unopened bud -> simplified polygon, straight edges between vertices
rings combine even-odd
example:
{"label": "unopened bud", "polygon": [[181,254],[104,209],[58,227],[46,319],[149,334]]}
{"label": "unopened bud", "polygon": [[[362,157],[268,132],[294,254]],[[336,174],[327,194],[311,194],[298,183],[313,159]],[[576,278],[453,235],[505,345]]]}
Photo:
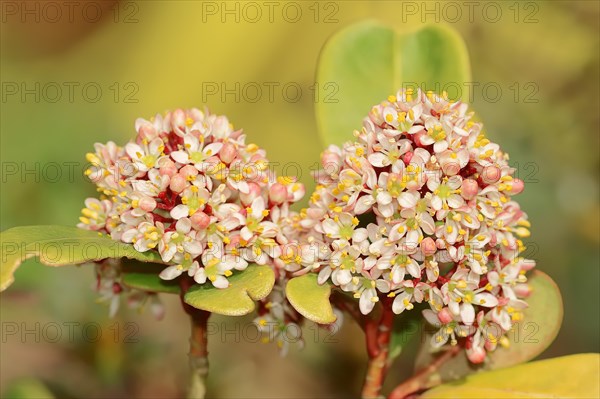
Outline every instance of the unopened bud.
{"label": "unopened bud", "polygon": [[159,171],[160,175],[165,176],[173,177],[176,173],[177,174],[178,170],[174,162],[169,159],[165,159],[162,163],[159,169]]}
{"label": "unopened bud", "polygon": [[453,319],[453,317],[451,313],[447,307],[445,307],[437,314],[438,318],[442,324],[446,324],[450,323]]}
{"label": "unopened bud", "polygon": [[151,212],[156,208],[157,204],[156,200],[150,197],[143,197],[139,202],[139,207],[143,210],[147,212]]}
{"label": "unopened bud", "polygon": [[499,168],[498,167],[494,165],[489,165],[491,166],[486,166],[482,171],[480,177],[481,181],[485,184],[488,185],[493,184],[500,180],[501,176],[501,172]]}
{"label": "unopened bud", "polygon": [[187,187],[188,183],[186,179],[180,174],[177,174],[171,178],[170,182],[170,186],[169,186],[172,191],[176,193],[180,193]]}
{"label": "unopened bud", "polygon": [[529,284],[523,283],[525,284],[517,284],[514,288],[515,293],[518,297],[525,298],[530,296],[532,292],[532,288]]}
{"label": "unopened bud", "polygon": [[434,240],[430,237],[426,237],[426,238],[422,240],[420,245],[422,253],[426,256],[430,256],[434,254],[437,250],[437,248]]}
{"label": "unopened bud", "polygon": [[229,164],[234,160],[237,155],[237,151],[234,145],[233,144],[228,142],[224,144],[219,153],[219,155],[221,159],[224,163]]}
{"label": "unopened bud", "polygon": [[269,192],[269,198],[272,203],[276,204],[280,204],[286,201],[287,197],[287,189],[284,185],[279,183],[275,183],[270,187]]}
{"label": "unopened bud", "polygon": [[240,198],[244,206],[249,206],[261,193],[261,188],[255,183],[252,182],[247,184],[249,188],[248,193],[241,193],[240,191]]}
{"label": "unopened bud", "polygon": [[513,178],[512,185],[510,191],[511,194],[514,195],[521,193],[524,189],[524,183],[521,179],[515,178],[514,180]]}
{"label": "unopened bud", "polygon": [[192,227],[196,230],[203,230],[207,228],[210,223],[210,217],[205,213],[200,211],[195,213],[190,217],[191,224],[192,222]]}
{"label": "unopened bud", "polygon": [[177,109],[172,113],[171,118],[172,116],[171,124],[173,129],[183,128],[185,125],[186,117],[185,112],[181,109]]}
{"label": "unopened bud", "polygon": [[471,179],[466,179],[462,181],[461,190],[461,195],[464,199],[469,200],[474,199],[477,194],[479,190],[479,186],[477,182],[475,180]]}
{"label": "unopened bud", "polygon": [[340,155],[330,150],[325,150],[321,156],[321,163],[323,167],[326,171],[331,171],[340,167],[341,161]]}
{"label": "unopened bud", "polygon": [[476,346],[466,350],[467,357],[471,363],[478,364],[483,363],[486,357],[486,352],[484,348]]}

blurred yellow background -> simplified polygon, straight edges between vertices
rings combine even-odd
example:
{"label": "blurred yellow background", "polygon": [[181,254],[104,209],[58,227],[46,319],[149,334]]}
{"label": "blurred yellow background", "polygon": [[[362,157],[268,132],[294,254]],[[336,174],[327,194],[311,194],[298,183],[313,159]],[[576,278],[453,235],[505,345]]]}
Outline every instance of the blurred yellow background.
{"label": "blurred yellow background", "polygon": [[[314,114],[315,101],[344,100],[344,88],[314,80],[319,51],[329,36],[344,26],[372,17],[401,28],[436,22],[449,24],[463,35],[470,53],[473,75],[469,95],[488,132],[509,154],[527,188],[518,198],[533,224],[527,255],[556,280],[564,296],[565,320],[560,335],[544,357],[580,352],[599,352],[599,342],[599,134],[599,1],[511,2],[315,1],[279,2],[124,1],[35,2],[2,1],[0,68],[2,87],[0,126],[2,176],[0,214],[0,229],[29,224],[76,224],[84,198],[95,194],[93,185],[84,180],[85,156],[96,141],[125,143],[134,133],[134,119],[181,107],[204,107],[228,116],[236,127],[243,127],[250,141],[266,148],[279,173],[299,174],[309,193],[313,186],[310,175],[323,147],[317,136]],[[92,268],[50,270],[30,261],[16,273],[16,284],[1,296],[2,347],[0,361],[0,392],[22,376],[39,378],[61,397],[179,397],[185,387],[188,323],[175,298],[164,298],[168,308],[165,320],[156,323],[151,316],[122,312],[115,321],[107,319],[107,308],[94,303]],[[365,357],[361,332],[348,323],[332,343],[325,343],[327,334],[307,326],[305,351],[293,350],[285,360],[278,356],[276,347],[251,342],[242,329],[251,319],[216,318],[211,341],[209,391],[219,397],[346,397],[359,391]],[[411,372],[408,360],[392,368],[390,385]],[[102,338],[86,340],[81,327],[97,321]],[[51,342],[50,323],[59,324],[62,338]],[[79,323],[71,340],[64,323]],[[138,342],[124,340],[129,332]]]}

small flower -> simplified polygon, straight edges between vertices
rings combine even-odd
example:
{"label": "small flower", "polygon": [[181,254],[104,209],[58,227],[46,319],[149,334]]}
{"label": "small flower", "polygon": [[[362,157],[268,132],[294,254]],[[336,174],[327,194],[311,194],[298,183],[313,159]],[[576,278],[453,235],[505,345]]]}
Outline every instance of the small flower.
{"label": "small flower", "polygon": [[229,285],[227,278],[233,274],[232,269],[243,271],[249,264],[242,258],[236,255],[225,253],[223,248],[215,247],[213,245],[213,250],[209,252],[205,252],[202,257],[202,263],[205,267],[200,267],[194,274],[194,279],[197,283],[202,284],[208,279],[212,284],[214,286],[218,288],[227,288]]}
{"label": "small flower", "polygon": [[149,143],[143,139],[141,145],[134,143],[128,143],[125,148],[127,153],[133,162],[136,168],[141,172],[146,172],[157,165],[161,157],[164,156],[164,144],[161,138],[155,138]]}

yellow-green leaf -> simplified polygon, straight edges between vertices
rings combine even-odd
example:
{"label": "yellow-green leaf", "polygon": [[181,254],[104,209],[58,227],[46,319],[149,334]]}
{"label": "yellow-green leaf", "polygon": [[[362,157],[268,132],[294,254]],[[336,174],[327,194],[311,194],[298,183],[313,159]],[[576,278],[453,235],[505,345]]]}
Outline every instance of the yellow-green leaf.
{"label": "yellow-green leaf", "polygon": [[600,356],[596,354],[578,354],[534,362],[513,367],[469,376],[463,380],[439,386],[424,393],[420,398],[425,399],[449,399],[460,398],[464,399],[475,398],[479,399],[516,398],[522,399],[533,398],[598,398],[600,394]]}
{"label": "yellow-green leaf", "polygon": [[352,25],[340,31],[330,38],[321,52],[317,72],[317,80],[321,85],[333,83],[338,91],[335,99],[319,101],[316,106],[316,117],[321,137],[325,144],[340,144],[351,139],[353,130],[360,128],[362,119],[366,116],[372,107],[404,87],[420,88],[437,92],[445,90],[457,94],[466,92],[464,83],[470,81],[470,66],[466,46],[460,36],[451,28],[441,25],[424,25],[417,30],[409,31],[397,30],[374,21],[367,21]]}
{"label": "yellow-green leaf", "polygon": [[[523,313],[523,320],[515,324],[514,329],[507,334],[510,344],[509,348],[498,347],[489,357],[483,365],[475,366],[469,362],[463,351],[442,365],[437,374],[433,377],[432,381],[450,381],[475,372],[496,369],[513,366],[530,360],[538,356],[551,344],[558,334],[563,318],[563,305],[559,289],[549,276],[538,270],[534,270],[529,277],[529,283],[532,289],[532,294],[527,300],[529,306]],[[428,333],[423,342],[416,360],[416,369],[420,369],[429,365],[436,354],[431,352],[430,336]]]}
{"label": "yellow-green leaf", "polygon": [[254,302],[265,298],[271,291],[274,285],[275,279],[274,273],[268,265],[250,265],[244,271],[236,272],[228,278],[230,284],[228,288],[224,289],[215,288],[208,282],[202,285],[194,285],[190,289],[184,296],[184,301],[188,304],[199,309],[214,313],[232,316],[239,316],[247,314],[253,311],[255,307]]}
{"label": "yellow-green leaf", "polygon": [[25,226],[12,228],[0,233],[1,256],[0,267],[0,291],[4,290],[14,282],[14,273],[23,261],[30,258],[37,257],[41,263],[50,266],[60,266],[78,264],[110,258],[129,258],[147,262],[161,262],[160,255],[153,251],[140,253],[131,245],[115,241],[106,235],[73,227],[65,226],[48,225],[46,226]]}
{"label": "yellow-green leaf", "polygon": [[321,324],[329,324],[335,322],[336,318],[331,305],[329,298],[331,294],[331,287],[327,282],[319,286],[316,274],[306,274],[301,276],[293,278],[287,283],[286,290],[286,295],[288,300],[291,304],[301,315],[314,322]]}

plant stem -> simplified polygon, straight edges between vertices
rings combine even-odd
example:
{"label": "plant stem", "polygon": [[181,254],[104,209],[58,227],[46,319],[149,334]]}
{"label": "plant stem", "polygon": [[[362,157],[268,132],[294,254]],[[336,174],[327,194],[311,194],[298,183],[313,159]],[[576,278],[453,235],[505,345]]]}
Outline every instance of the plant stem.
{"label": "plant stem", "polygon": [[362,398],[369,399],[380,397],[380,393],[388,367],[388,360],[390,337],[392,332],[394,315],[389,302],[386,300],[382,302],[382,312],[380,320],[367,319],[365,330],[369,360],[362,392]]}
{"label": "plant stem", "polygon": [[210,313],[198,310],[190,315],[191,323],[190,348],[189,353],[190,379],[187,399],[204,399],[206,392],[206,380],[208,373],[207,325],[207,323]]}
{"label": "plant stem", "polygon": [[461,349],[459,346],[453,346],[435,359],[432,363],[419,371],[410,378],[399,385],[389,394],[388,399],[403,399],[411,394],[431,387],[440,383],[442,381],[431,381],[432,376],[439,368],[443,364],[455,356]]}
{"label": "plant stem", "polygon": [[211,313],[203,310],[197,309],[187,304],[184,299],[185,294],[193,283],[192,279],[184,277],[180,279],[181,292],[180,297],[183,308],[190,318],[191,324],[191,328],[189,358],[190,375],[187,399],[204,399],[206,394],[206,380],[209,368],[208,359],[208,345],[207,324]]}

